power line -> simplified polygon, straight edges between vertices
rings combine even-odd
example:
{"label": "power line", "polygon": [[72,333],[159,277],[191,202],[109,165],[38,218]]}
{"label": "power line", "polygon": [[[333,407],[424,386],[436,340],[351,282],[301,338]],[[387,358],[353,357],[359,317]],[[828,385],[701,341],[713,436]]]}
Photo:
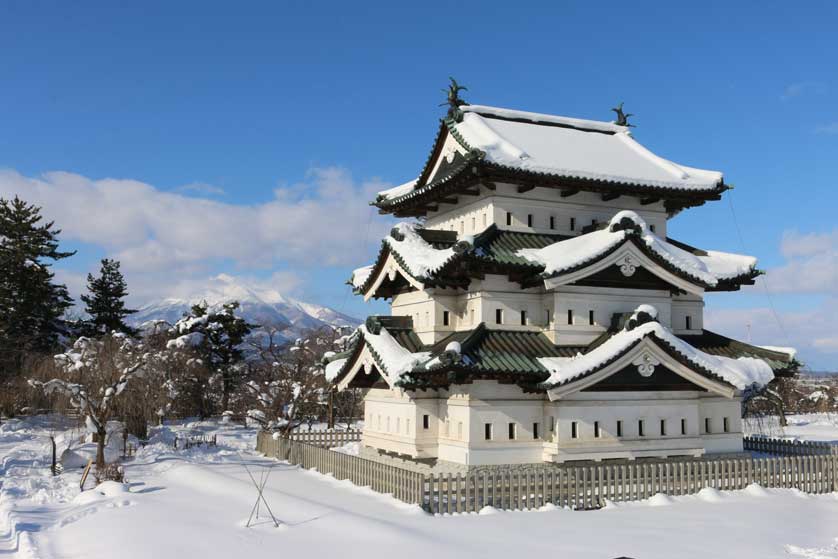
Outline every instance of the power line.
{"label": "power line", "polygon": [[[776,309],[767,281],[766,275],[762,275],[760,284],[768,301],[770,309],[784,338],[787,345],[792,346],[791,340]],[[728,194],[729,205],[739,240],[741,249],[745,254],[749,253],[746,247],[740,226],[739,225],[737,215],[734,208],[732,200],[732,195]]]}

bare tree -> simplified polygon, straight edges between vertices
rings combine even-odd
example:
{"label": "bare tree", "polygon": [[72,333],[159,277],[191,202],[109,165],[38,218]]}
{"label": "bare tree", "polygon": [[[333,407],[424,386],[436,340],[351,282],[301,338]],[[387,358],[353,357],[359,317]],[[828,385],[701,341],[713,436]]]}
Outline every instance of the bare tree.
{"label": "bare tree", "polygon": [[87,428],[97,435],[97,468],[105,468],[104,450],[107,436],[107,422],[114,417],[117,409],[116,403],[123,395],[130,382],[144,373],[149,358],[143,345],[123,334],[113,333],[98,339],[80,337],[67,352],[54,357],[57,371],[63,378],[53,378],[47,381],[30,380],[31,385],[41,388],[47,395],[56,393],[68,396],[71,404],[84,415]]}
{"label": "bare tree", "polygon": [[259,422],[264,428],[275,429],[287,433],[306,423],[310,424],[323,418],[328,412],[328,386],[321,363],[324,354],[333,348],[336,335],[332,328],[325,328],[311,332],[292,343],[285,342],[277,329],[268,329],[265,336],[259,344],[254,344],[254,349],[258,351],[260,360],[251,364],[249,380],[245,385],[247,401],[250,405],[247,414],[250,419]]}

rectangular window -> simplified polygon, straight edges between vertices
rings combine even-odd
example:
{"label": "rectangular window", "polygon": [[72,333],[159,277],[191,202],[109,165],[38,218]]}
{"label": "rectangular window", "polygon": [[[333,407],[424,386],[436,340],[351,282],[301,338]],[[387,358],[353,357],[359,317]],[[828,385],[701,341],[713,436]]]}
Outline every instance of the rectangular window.
{"label": "rectangular window", "polygon": [[471,324],[474,324],[475,322],[475,311],[472,307],[469,312],[470,312],[470,320]]}
{"label": "rectangular window", "polygon": [[653,234],[656,230],[656,228],[654,224],[651,224],[649,227],[652,233],[653,231]]}
{"label": "rectangular window", "polygon": [[493,431],[492,424],[490,423],[485,423],[484,426],[484,439],[487,440],[492,440],[493,438]]}
{"label": "rectangular window", "polygon": [[667,435],[666,430],[666,424],[665,419],[661,419],[660,422],[660,434],[661,436],[665,436]]}
{"label": "rectangular window", "polygon": [[458,439],[461,440],[463,439],[463,424],[462,422],[458,422],[457,432],[458,436]]}
{"label": "rectangular window", "polygon": [[506,224],[507,226],[511,226],[512,224],[512,214],[511,212],[507,212],[506,215]]}
{"label": "rectangular window", "polygon": [[533,227],[533,214],[528,214],[527,217],[527,226],[529,227]]}
{"label": "rectangular window", "polygon": [[516,438],[516,424],[514,423],[509,423],[508,426],[508,439],[511,440],[515,440]]}
{"label": "rectangular window", "polygon": [[618,420],[616,425],[617,429],[617,437],[622,437],[623,435],[623,424],[622,420]]}
{"label": "rectangular window", "polygon": [[728,417],[724,417],[723,420],[723,430],[725,433],[729,432],[729,421]]}
{"label": "rectangular window", "polygon": [[535,422],[534,424],[533,422],[533,439],[538,439],[540,438],[539,427],[539,423]]}
{"label": "rectangular window", "polygon": [[595,323],[594,311],[593,310],[589,310],[589,325],[594,325]]}
{"label": "rectangular window", "polygon": [[600,438],[601,431],[600,429],[600,425],[598,421],[594,421],[594,437],[596,438]]}
{"label": "rectangular window", "polygon": [[595,229],[598,223],[598,220],[595,218],[594,217],[591,221],[591,227]]}
{"label": "rectangular window", "polygon": [[484,212],[482,215],[482,223],[484,227],[487,225],[487,214]]}
{"label": "rectangular window", "polygon": [[571,217],[570,220],[570,229],[571,231],[575,231],[576,227],[576,219],[575,217]]}
{"label": "rectangular window", "polygon": [[430,326],[430,323],[429,312],[425,312],[425,326]]}
{"label": "rectangular window", "polygon": [[554,416],[550,416],[549,421],[549,428],[550,432],[554,432],[555,430],[555,418]]}
{"label": "rectangular window", "polygon": [[449,326],[450,320],[450,318],[449,311],[445,310],[444,312],[443,310],[443,325],[445,326]]}
{"label": "rectangular window", "polygon": [[569,325],[573,325],[573,311],[572,309],[568,309],[567,314],[567,324]]}
{"label": "rectangular window", "polygon": [[681,420],[681,435],[686,435],[686,420],[687,419],[683,418]]}
{"label": "rectangular window", "polygon": [[551,313],[550,309],[545,309],[546,320],[546,324],[549,325],[551,321]]}
{"label": "rectangular window", "polygon": [[496,324],[502,324],[503,322],[503,313],[502,309],[496,309],[495,318]]}
{"label": "rectangular window", "polygon": [[549,221],[549,228],[552,230],[556,229],[555,228],[555,216],[550,216]]}
{"label": "rectangular window", "polygon": [[692,329],[691,316],[687,315],[685,318],[685,327],[687,330],[691,330]]}
{"label": "rectangular window", "polygon": [[425,414],[424,416],[423,414],[423,429],[428,430],[430,421],[429,415]]}
{"label": "rectangular window", "polygon": [[638,436],[643,437],[645,436],[644,427],[644,420],[640,419],[642,420],[638,420]]}
{"label": "rectangular window", "polygon": [[520,322],[522,326],[526,326],[527,324],[527,311],[525,310],[521,310],[520,313]]}
{"label": "rectangular window", "polygon": [[578,424],[576,421],[572,422],[571,423],[571,438],[574,439],[578,438]]}
{"label": "rectangular window", "polygon": [[711,419],[708,417],[709,418],[705,418],[705,433],[709,434],[710,432],[711,434]]}
{"label": "rectangular window", "polygon": [[476,217],[471,217],[471,227],[473,233],[476,229]]}

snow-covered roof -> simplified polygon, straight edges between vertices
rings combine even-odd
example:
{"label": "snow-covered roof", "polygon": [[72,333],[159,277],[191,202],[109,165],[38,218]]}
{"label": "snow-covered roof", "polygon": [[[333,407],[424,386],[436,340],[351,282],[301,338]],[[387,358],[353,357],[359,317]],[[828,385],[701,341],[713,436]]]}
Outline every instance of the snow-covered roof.
{"label": "snow-covered roof", "polygon": [[[496,330],[481,324],[474,329],[455,332],[433,345],[424,345],[413,332],[410,317],[370,317],[367,324],[358,328],[348,351],[334,355],[326,366],[327,379],[342,388],[362,380],[360,386],[368,386],[378,377],[357,376],[373,362],[387,384],[408,389],[445,386],[466,382],[475,375],[480,378],[517,382],[524,386],[544,390],[574,390],[575,382],[600,382],[597,378],[584,380],[597,373],[611,374],[606,370],[610,365],[615,373],[629,364],[638,365],[651,363],[653,375],[655,366],[661,365],[686,376],[688,380],[731,397],[737,389],[744,392],[759,388],[771,381],[775,374],[783,375],[796,367],[796,362],[779,354],[705,331],[701,335],[677,336],[657,322],[657,310],[649,305],[640,305],[621,330],[608,332],[589,345],[566,346],[554,345],[543,333]],[[657,361],[636,361],[648,355],[657,356]]]}
{"label": "snow-covered roof", "polygon": [[[649,188],[708,199],[716,199],[725,188],[722,172],[691,167],[673,162],[653,153],[635,140],[629,128],[612,122],[589,120],[478,105],[464,105],[459,108],[461,115],[460,119],[445,118],[441,133],[424,169],[418,178],[378,193],[377,205],[388,208],[398,206],[420,196],[424,197],[437,189],[437,183],[448,183],[455,175],[470,171],[468,167],[475,165],[520,172],[534,178],[553,178],[615,186]],[[446,133],[455,138],[464,164],[443,174],[429,174],[436,166]]]}
{"label": "snow-covered roof", "polygon": [[748,357],[732,358],[709,354],[695,348],[676,336],[669,330],[656,321],[650,321],[630,329],[626,328],[610,337],[606,341],[589,352],[570,358],[539,358],[542,365],[550,371],[550,376],[544,384],[551,387],[565,384],[598,370],[613,361],[643,339],[652,336],[694,365],[706,371],[740,390],[763,387],[775,377],[770,366],[762,359]]}
{"label": "snow-covered roof", "polygon": [[714,251],[703,251],[697,254],[685,250],[656,235],[639,215],[633,211],[625,210],[617,213],[605,228],[573,238],[560,241],[541,249],[520,249],[519,255],[544,266],[544,276],[554,277],[579,268],[596,261],[602,256],[611,252],[630,238],[635,237],[647,248],[650,253],[676,270],[710,287],[715,287],[720,281],[733,279],[754,274],[757,261],[754,257]]}
{"label": "snow-covered roof", "polygon": [[[401,222],[395,226],[385,240],[393,250],[397,252],[403,260],[403,264],[411,275],[416,278],[426,277],[438,270],[454,257],[456,253],[452,247],[437,250],[417,233],[417,225],[411,223]],[[392,235],[393,231],[397,232],[396,238]]]}
{"label": "snow-covered roof", "polygon": [[454,127],[468,145],[484,152],[486,161],[500,165],[536,172],[578,178],[688,190],[715,190],[723,180],[722,173],[679,165],[656,155],[644,147],[633,138],[629,129],[612,123],[547,115],[476,105],[462,106],[463,119]]}

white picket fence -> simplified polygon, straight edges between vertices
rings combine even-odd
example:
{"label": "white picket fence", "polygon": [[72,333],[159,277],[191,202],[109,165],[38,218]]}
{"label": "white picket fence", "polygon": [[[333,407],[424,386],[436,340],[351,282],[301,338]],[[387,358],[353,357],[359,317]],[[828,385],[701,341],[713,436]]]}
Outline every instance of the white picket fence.
{"label": "white picket fence", "polygon": [[796,488],[808,493],[823,493],[838,491],[838,455],[818,454],[757,458],[686,460],[524,468],[488,469],[467,474],[423,474],[380,462],[329,450],[329,445],[320,444],[329,437],[322,433],[318,435],[305,434],[307,440],[275,438],[266,433],[259,433],[257,449],[265,454],[324,473],[331,473],[338,479],[348,479],[357,485],[370,487],[377,492],[388,493],[405,502],[418,504],[431,513],[476,512],[486,506],[507,510],[535,509],[548,504],[580,510],[600,508],[608,501],[631,501],[649,498],[655,494],[680,495],[694,494],[707,487],[723,490],[743,489],[753,482],[765,487]]}

